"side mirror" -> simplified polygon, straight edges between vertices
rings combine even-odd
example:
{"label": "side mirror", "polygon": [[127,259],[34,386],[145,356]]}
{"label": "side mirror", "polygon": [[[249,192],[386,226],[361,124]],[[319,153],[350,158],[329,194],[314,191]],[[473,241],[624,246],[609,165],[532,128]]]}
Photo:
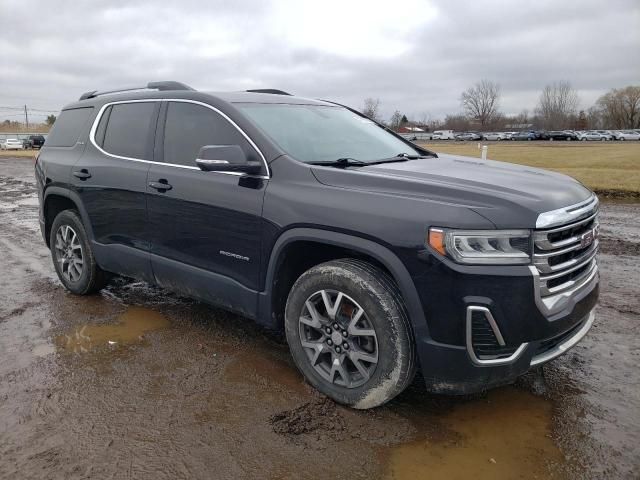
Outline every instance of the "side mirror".
{"label": "side mirror", "polygon": [[236,145],[208,145],[201,148],[196,159],[196,163],[201,170],[212,172],[235,172],[251,174],[260,174],[262,167],[261,163],[249,160],[240,146]]}

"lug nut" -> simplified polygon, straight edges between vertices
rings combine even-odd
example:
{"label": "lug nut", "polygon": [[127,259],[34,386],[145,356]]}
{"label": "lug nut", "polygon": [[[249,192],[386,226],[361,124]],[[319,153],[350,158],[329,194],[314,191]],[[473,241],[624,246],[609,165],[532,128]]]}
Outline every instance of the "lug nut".
{"label": "lug nut", "polygon": [[336,353],[341,353],[341,349],[338,345],[335,349],[336,351]]}
{"label": "lug nut", "polygon": [[343,347],[346,351],[349,347],[349,344],[346,342],[343,343]]}
{"label": "lug nut", "polygon": [[333,328],[337,330],[339,327],[340,326],[336,323],[334,323],[333,326]]}
{"label": "lug nut", "polygon": [[349,335],[348,334],[346,330],[342,330],[342,334],[345,338]]}
{"label": "lug nut", "polygon": [[326,327],[325,330],[325,331],[327,334],[331,334],[332,332],[331,328],[330,327]]}
{"label": "lug nut", "polygon": [[331,339],[328,339],[327,342],[328,345],[331,346],[333,345],[333,343]]}

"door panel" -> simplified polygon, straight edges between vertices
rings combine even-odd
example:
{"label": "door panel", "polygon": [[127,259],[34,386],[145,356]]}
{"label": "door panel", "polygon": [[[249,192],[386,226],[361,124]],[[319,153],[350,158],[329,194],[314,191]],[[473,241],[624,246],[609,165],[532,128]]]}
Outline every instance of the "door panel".
{"label": "door panel", "polygon": [[[98,146],[90,142],[83,156],[72,169],[72,181],[78,192],[88,214],[93,232],[97,261],[102,268],[120,274],[150,281],[153,279],[149,257],[146,202],[147,176],[153,153],[153,139],[160,102],[140,102],[116,104],[105,109],[97,129],[101,134],[101,139],[96,135]],[[101,144],[104,139],[105,130],[111,145],[104,147],[117,151],[119,155],[107,152]],[[124,157],[128,153],[144,158]]]}
{"label": "door panel", "polygon": [[154,275],[158,284],[177,289],[251,316],[255,313],[255,301],[261,263],[262,207],[267,179],[201,171],[194,165],[199,148],[205,145],[240,145],[250,158],[259,156],[236,129],[216,112],[201,105],[169,102],[161,118],[163,135],[160,144],[166,164],[154,163],[149,170],[147,192],[150,249]]}

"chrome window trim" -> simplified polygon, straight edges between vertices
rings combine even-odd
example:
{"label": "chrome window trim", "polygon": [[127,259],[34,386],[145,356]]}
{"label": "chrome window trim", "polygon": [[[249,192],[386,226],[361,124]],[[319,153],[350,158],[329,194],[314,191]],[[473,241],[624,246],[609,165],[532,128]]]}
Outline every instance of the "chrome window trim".
{"label": "chrome window trim", "polygon": [[536,366],[547,362],[565,353],[579,343],[590,330],[594,322],[595,317],[593,309],[588,315],[585,323],[574,335],[557,345],[553,348],[541,354],[534,356],[531,361],[530,366]]}
{"label": "chrome window trim", "polygon": [[586,200],[573,205],[550,211],[539,214],[536,221],[536,228],[540,229],[549,228],[560,225],[571,223],[581,219],[587,214],[591,214],[591,211],[598,207],[599,201],[596,195],[592,193],[592,195]]}
{"label": "chrome window trim", "polygon": [[218,114],[228,122],[247,140],[254,150],[258,153],[264,164],[267,175],[251,175],[240,172],[226,172],[222,171],[216,172],[202,172],[209,174],[214,173],[218,173],[237,176],[246,176],[265,179],[270,179],[269,168],[266,159],[261,151],[248,135],[229,117],[225,113],[214,107],[206,103],[194,100],[186,99],[163,98],[161,99],[147,99],[125,100],[118,100],[106,103],[101,107],[92,125],[89,135],[89,140],[94,147],[103,154],[115,158],[131,161],[141,162],[150,164],[163,165],[171,167],[196,170],[201,171],[201,169],[195,166],[180,165],[164,162],[159,162],[136,158],[117,155],[108,152],[98,145],[95,140],[95,134],[99,123],[106,108],[112,105],[131,103],[158,102],[176,102],[196,104],[210,109]]}
{"label": "chrome window trim", "polygon": [[490,325],[500,345],[504,346],[505,342],[495,320],[490,311],[487,307],[479,306],[468,306],[466,314],[466,350],[472,362],[478,366],[497,366],[510,364],[517,360],[527,347],[528,343],[523,343],[516,349],[512,355],[503,358],[489,359],[481,359],[477,357],[473,348],[472,323],[473,312],[482,312]]}

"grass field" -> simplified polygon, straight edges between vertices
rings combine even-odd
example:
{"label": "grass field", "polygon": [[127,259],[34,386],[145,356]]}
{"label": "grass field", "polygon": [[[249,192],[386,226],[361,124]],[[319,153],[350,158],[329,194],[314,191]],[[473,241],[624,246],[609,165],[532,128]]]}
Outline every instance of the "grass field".
{"label": "grass field", "polygon": [[0,158],[5,157],[21,157],[34,158],[38,151],[39,150],[0,150]]}
{"label": "grass field", "polygon": [[[577,179],[601,195],[613,197],[633,197],[640,198],[640,142],[580,142],[485,142],[488,146],[488,159],[510,162],[552,170],[567,174]],[[419,144],[433,151],[466,156],[481,157],[477,142],[434,142]]]}

